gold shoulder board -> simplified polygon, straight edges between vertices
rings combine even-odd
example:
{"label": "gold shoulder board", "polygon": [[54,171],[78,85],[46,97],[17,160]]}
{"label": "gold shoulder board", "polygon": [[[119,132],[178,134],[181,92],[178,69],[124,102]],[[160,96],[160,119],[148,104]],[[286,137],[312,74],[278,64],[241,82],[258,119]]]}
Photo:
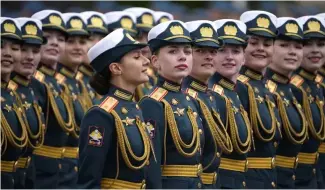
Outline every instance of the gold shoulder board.
{"label": "gold shoulder board", "polygon": [[56,73],[55,76],[55,78],[59,84],[63,84],[63,83],[65,80],[66,79],[65,76],[59,73]]}
{"label": "gold shoulder board", "polygon": [[296,86],[297,87],[299,87],[303,84],[304,80],[303,78],[298,75],[295,75],[291,78],[290,83]]}
{"label": "gold shoulder board", "polygon": [[267,80],[266,85],[266,86],[271,93],[274,93],[276,91],[277,85],[276,83],[270,80]]}
{"label": "gold shoulder board", "polygon": [[103,109],[107,112],[109,113],[118,105],[119,101],[116,99],[112,97],[108,97],[98,106]]}
{"label": "gold shoulder board", "polygon": [[213,91],[223,96],[224,95],[224,91],[223,87],[222,87],[219,85],[215,84],[212,89]]}
{"label": "gold shoulder board", "polygon": [[186,93],[190,95],[192,97],[196,99],[198,95],[198,94],[195,90],[188,88],[186,89]]}
{"label": "gold shoulder board", "polygon": [[239,75],[237,78],[237,80],[238,80],[243,83],[246,84],[249,80],[249,78],[243,75]]}
{"label": "gold shoulder board", "polygon": [[36,71],[34,75],[34,78],[38,80],[39,82],[43,82],[45,77],[45,76],[42,72],[38,71]]}
{"label": "gold shoulder board", "polygon": [[7,88],[13,91],[15,91],[16,90],[18,86],[14,81],[10,80],[8,84]]}
{"label": "gold shoulder board", "polygon": [[156,100],[156,101],[160,101],[167,95],[168,91],[162,88],[159,87],[155,89],[149,96],[150,97]]}
{"label": "gold shoulder board", "polygon": [[318,73],[315,79],[315,82],[320,83],[322,83],[323,79],[324,78],[320,75]]}
{"label": "gold shoulder board", "polygon": [[77,80],[82,80],[83,76],[83,74],[79,71],[78,70],[76,77]]}

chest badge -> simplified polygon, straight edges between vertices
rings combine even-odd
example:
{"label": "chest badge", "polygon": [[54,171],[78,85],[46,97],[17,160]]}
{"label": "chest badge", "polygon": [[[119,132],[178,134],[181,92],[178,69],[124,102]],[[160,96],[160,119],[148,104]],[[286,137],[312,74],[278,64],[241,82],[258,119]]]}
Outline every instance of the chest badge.
{"label": "chest badge", "polygon": [[311,104],[314,100],[314,97],[311,95],[310,96],[309,94],[308,99]]}
{"label": "chest badge", "polygon": [[259,93],[259,91],[257,87],[254,87],[254,89],[255,93]]}
{"label": "chest badge", "polygon": [[176,111],[173,112],[179,116],[183,116],[184,114],[185,108],[181,109],[179,108],[178,107]]}
{"label": "chest badge", "polygon": [[26,96],[22,93],[20,94],[22,99],[26,99]]}
{"label": "chest badge", "polygon": [[26,109],[24,110],[28,110],[31,106],[31,104],[26,101],[25,102],[23,105],[23,107]]}
{"label": "chest badge", "polygon": [[282,91],[280,91],[280,95],[283,96],[284,96],[284,92]]}
{"label": "chest badge", "polygon": [[126,126],[131,125],[133,125],[133,123],[135,120],[136,119],[131,119],[127,117],[123,120],[122,119],[123,124],[124,122]]}
{"label": "chest badge", "polygon": [[123,114],[127,114],[128,112],[128,110],[124,107],[122,107],[121,111]]}
{"label": "chest badge", "polygon": [[190,101],[190,97],[188,96],[186,96],[186,100],[189,101]]}
{"label": "chest badge", "polygon": [[76,101],[77,100],[77,96],[73,91],[72,96],[73,101]]}
{"label": "chest badge", "polygon": [[10,112],[12,109],[12,107],[6,104],[4,108],[7,112]]}
{"label": "chest badge", "polygon": [[259,95],[258,96],[256,99],[260,104],[264,102],[264,98]]}
{"label": "chest badge", "polygon": [[237,114],[239,110],[237,107],[233,106],[233,108],[232,108],[235,114]]}
{"label": "chest badge", "polygon": [[173,98],[171,102],[173,106],[174,105],[177,105],[178,103],[178,101],[177,100]]}
{"label": "chest badge", "polygon": [[288,107],[290,103],[290,101],[288,99],[284,98],[284,104]]}

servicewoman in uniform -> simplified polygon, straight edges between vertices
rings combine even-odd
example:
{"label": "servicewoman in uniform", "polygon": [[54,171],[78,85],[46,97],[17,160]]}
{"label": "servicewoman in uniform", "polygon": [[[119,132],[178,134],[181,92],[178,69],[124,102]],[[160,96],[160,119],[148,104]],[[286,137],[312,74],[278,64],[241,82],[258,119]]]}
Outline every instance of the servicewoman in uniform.
{"label": "servicewoman in uniform", "polygon": [[201,119],[205,122],[204,126],[205,144],[203,151],[202,159],[203,173],[200,175],[205,188],[212,189],[220,188],[220,180],[218,180],[218,171],[221,153],[230,154],[233,150],[231,140],[221,120],[217,117],[216,110],[217,107],[216,102],[213,98],[211,92],[208,88],[208,80],[214,73],[214,64],[213,62],[216,56],[218,47],[222,46],[222,41],[218,40],[217,32],[215,29],[213,22],[204,20],[187,22],[186,25],[190,33],[193,43],[192,51],[193,57],[193,67],[190,76],[186,77],[182,85],[184,91],[194,98],[198,100],[200,107],[201,115]]}
{"label": "servicewoman in uniform", "polygon": [[[318,188],[323,189],[325,188],[325,140],[324,142],[323,140],[318,149],[319,156],[318,165],[319,170],[316,174],[318,179]],[[324,95],[325,95],[325,79],[324,81],[325,73],[325,61],[323,61],[323,65],[322,66],[318,71],[317,77],[315,79],[316,82],[322,86]],[[322,13],[315,16],[323,17],[322,18],[324,21],[325,19],[325,13]],[[325,56],[324,54],[323,56]]]}
{"label": "servicewoman in uniform", "polygon": [[63,13],[63,19],[66,25],[66,30],[68,34],[65,45],[65,50],[61,56],[60,54],[60,64],[58,64],[57,72],[61,74],[56,77],[57,81],[62,87],[64,91],[64,99],[66,98],[69,102],[69,108],[73,114],[72,121],[73,129],[70,133],[67,141],[65,145],[65,149],[62,161],[62,168],[60,171],[60,181],[59,188],[74,188],[77,182],[78,172],[77,161],[78,163],[78,150],[80,126],[82,118],[87,110],[87,106],[83,104],[83,98],[80,92],[80,83],[75,79],[77,71],[83,60],[84,56],[88,49],[87,43],[88,35],[86,23],[79,13]]}
{"label": "servicewoman in uniform", "polygon": [[28,136],[25,123],[22,114],[24,112],[23,108],[19,102],[20,98],[16,91],[18,84],[10,80],[10,75],[14,68],[14,65],[20,62],[22,37],[19,23],[14,19],[6,17],[0,17],[1,21],[1,188],[6,189],[14,189],[16,183],[14,179],[19,157],[24,153],[28,142]]}
{"label": "servicewoman in uniform", "polygon": [[199,113],[199,106],[197,100],[182,92],[181,87],[182,80],[189,75],[192,68],[192,59],[191,38],[188,30],[183,22],[177,20],[162,23],[151,29],[148,36],[150,48],[153,54],[151,61],[159,73],[158,82],[153,91],[149,96],[145,96],[139,103],[141,110],[142,108],[144,118],[147,125],[152,125],[151,134],[155,150],[157,162],[150,160],[151,165],[148,171],[151,178],[147,180],[148,188],[180,189],[195,188],[202,188],[202,183],[200,177],[202,171],[201,158],[204,145],[204,137],[203,128]]}
{"label": "servicewoman in uniform", "polygon": [[244,55],[244,49],[247,44],[246,29],[246,25],[242,22],[238,20],[226,19],[222,19],[214,22],[219,38],[223,40],[224,45],[218,49],[217,55],[214,61],[215,67],[215,74],[211,78],[209,82],[213,91],[213,95],[217,105],[216,114],[217,117],[221,118],[223,124],[230,135],[234,151],[229,154],[222,154],[219,169],[219,175],[221,184],[221,188],[233,188],[238,189],[246,187],[245,173],[248,167],[247,154],[251,150],[252,140],[252,133],[248,115],[241,103],[238,95],[235,90],[236,81],[239,71],[245,60]]}
{"label": "servicewoman in uniform", "polygon": [[136,18],[134,14],[129,12],[121,11],[113,11],[111,12],[105,13],[105,15],[107,23],[107,28],[109,33],[119,28],[121,28],[127,31],[132,37],[137,37],[135,36],[139,33],[138,32],[136,25]]}
{"label": "servicewoman in uniform", "polygon": [[276,151],[277,188],[295,188],[295,171],[297,164],[297,157],[302,145],[308,136],[306,128],[306,119],[301,106],[293,94],[289,81],[292,74],[301,64],[303,53],[303,34],[301,26],[298,24],[296,19],[288,17],[277,18],[276,25],[278,30],[278,34],[274,43],[274,52],[272,57],[272,61],[267,70],[265,75],[266,85],[270,92],[276,96],[276,105],[279,111],[282,125],[282,139],[280,142]]}
{"label": "servicewoman in uniform", "polygon": [[[155,27],[154,15],[154,11],[150,9],[146,8],[138,7],[134,7],[123,10],[126,12],[130,12],[130,13],[135,15],[136,17],[136,25],[138,32],[135,38],[138,41],[142,43],[147,43],[148,41],[148,34],[150,30],[154,25]],[[148,95],[153,89],[152,90],[152,85],[150,85],[150,81],[147,82],[142,84],[138,86],[136,92],[135,97],[135,101],[139,101],[144,95]],[[149,59],[151,58],[151,52],[148,46],[142,49],[143,53],[143,55]],[[152,74],[151,70],[149,68],[148,73],[148,74]]]}
{"label": "servicewoman in uniform", "polygon": [[22,188],[26,188],[30,189],[34,188],[36,171],[35,172],[34,160],[32,156],[33,151],[43,145],[45,129],[45,120],[41,105],[42,97],[34,91],[34,87],[44,88],[46,87],[32,77],[37,68],[41,57],[41,45],[46,44],[47,40],[43,37],[42,28],[42,24],[39,20],[30,18],[16,18],[21,27],[23,43],[21,49],[21,60],[15,64],[14,71],[11,76],[12,80],[18,85],[16,90],[19,95],[21,100],[20,103],[25,111],[22,115],[25,122],[27,132],[29,137],[28,146],[23,156],[19,158],[16,172],[15,181],[16,181],[15,188],[21,189]]}
{"label": "servicewoman in uniform", "polygon": [[303,56],[302,62],[300,66],[292,77],[290,82],[293,86],[292,91],[298,102],[302,105],[306,118],[309,137],[304,143],[298,155],[298,165],[296,171],[296,176],[295,187],[300,188],[313,189],[318,187],[317,182],[316,169],[319,153],[317,152],[320,145],[325,138],[324,97],[324,93],[320,85],[315,82],[316,74],[323,64],[325,59],[325,21],[321,17],[313,16],[305,16],[297,19],[300,25],[303,26],[304,39]]}
{"label": "servicewoman in uniform", "polygon": [[44,88],[34,87],[35,92],[38,92],[41,99],[41,103],[42,109],[46,118],[46,131],[43,146],[33,151],[33,156],[36,172],[35,188],[45,189],[52,188],[58,188],[59,182],[59,173],[62,168],[60,161],[63,155],[64,149],[70,133],[73,129],[72,120],[73,115],[69,107],[69,99],[63,97],[63,91],[56,79],[56,77],[60,78],[60,74],[56,72],[57,65],[59,60],[59,55],[64,51],[66,34],[65,25],[60,12],[52,10],[43,10],[32,15],[32,18],[40,20],[42,23],[43,36],[47,39],[47,44],[43,45],[41,49],[41,61],[38,70],[34,73],[34,78],[43,83],[46,87],[44,92]]}
{"label": "servicewoman in uniform", "polygon": [[[88,109],[94,104],[98,104],[101,97],[97,95],[96,95],[95,91],[91,88],[89,83],[90,77],[94,74],[94,70],[93,69],[89,64],[90,64],[87,53],[84,54],[84,59],[83,64],[79,66],[76,78],[80,83],[81,85],[81,96],[83,97],[84,105],[86,105],[87,110]],[[87,12],[82,12],[81,14],[87,22],[87,29],[89,33],[89,36],[87,44],[88,44],[88,49],[89,49],[108,34],[108,31],[106,23],[106,16],[101,13],[93,11],[85,11]]]}
{"label": "servicewoman in uniform", "polygon": [[146,72],[149,62],[147,58],[143,56],[141,50],[147,44],[141,44],[133,39],[127,31],[123,29],[117,29],[105,37],[89,50],[88,55],[91,62],[91,66],[95,69],[95,74],[91,79],[90,83],[97,93],[103,95],[102,102],[98,105],[91,108],[86,114],[82,121],[79,146],[80,150],[78,188],[87,189],[136,189],[145,188],[146,168],[149,163],[150,156],[153,155],[149,133],[150,126],[146,126],[142,116],[142,112],[137,104],[132,99],[137,85],[149,80]]}
{"label": "servicewoman in uniform", "polygon": [[253,129],[254,143],[255,147],[248,154],[248,171],[245,173],[247,188],[252,188],[269,189],[276,188],[276,181],[275,158],[277,145],[281,138],[281,125],[279,121],[275,98],[273,96],[265,86],[264,76],[267,66],[271,63],[273,51],[273,45],[277,30],[275,25],[277,17],[271,13],[263,11],[247,11],[241,15],[240,20],[245,23],[247,27],[248,43],[245,52],[245,63],[240,72],[236,89],[243,106],[247,112]]}

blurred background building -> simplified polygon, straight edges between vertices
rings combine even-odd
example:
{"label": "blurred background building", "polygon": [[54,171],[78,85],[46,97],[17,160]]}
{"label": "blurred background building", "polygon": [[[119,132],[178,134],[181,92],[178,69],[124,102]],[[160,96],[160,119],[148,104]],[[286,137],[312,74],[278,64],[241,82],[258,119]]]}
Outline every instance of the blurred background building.
{"label": "blurred background building", "polygon": [[247,10],[263,10],[271,12],[278,16],[278,17],[283,16],[297,17],[325,12],[325,5],[324,1],[1,1],[1,16],[14,17],[30,16],[36,12],[45,9],[53,9],[62,12],[79,12],[91,10],[98,11],[104,13],[112,11],[117,11],[136,6],[141,7],[146,7],[158,11],[164,11],[172,13],[176,19],[186,21],[202,19],[215,20],[225,18],[229,18],[238,19],[241,13]]}

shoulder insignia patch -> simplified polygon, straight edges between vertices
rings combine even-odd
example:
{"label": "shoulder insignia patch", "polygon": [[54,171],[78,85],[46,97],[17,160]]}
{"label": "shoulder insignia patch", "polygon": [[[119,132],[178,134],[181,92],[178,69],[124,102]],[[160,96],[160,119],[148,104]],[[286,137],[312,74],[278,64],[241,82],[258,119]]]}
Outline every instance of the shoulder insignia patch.
{"label": "shoulder insignia patch", "polygon": [[320,83],[322,83],[323,79],[324,78],[320,75],[318,73],[315,79],[315,82]]}
{"label": "shoulder insignia patch", "polygon": [[45,76],[42,72],[38,71],[36,71],[34,75],[34,78],[38,80],[39,82],[43,82],[45,78]]}
{"label": "shoulder insignia patch", "polygon": [[245,84],[249,81],[249,77],[247,77],[244,75],[240,75],[237,77],[237,81],[238,80],[243,83]]}
{"label": "shoulder insignia patch", "polygon": [[159,88],[157,88],[148,96],[156,100],[156,101],[160,101],[159,102],[167,95],[168,91],[162,88],[157,87]]}
{"label": "shoulder insignia patch", "polygon": [[59,84],[64,84],[62,83],[66,80],[65,76],[59,73],[56,73],[55,76],[55,78]]}
{"label": "shoulder insignia patch", "polygon": [[88,135],[88,145],[92,146],[101,147],[103,145],[103,141],[104,137],[105,129],[104,127],[94,126],[89,126]]}
{"label": "shoulder insignia patch", "polygon": [[108,97],[98,106],[103,109],[107,112],[109,113],[118,105],[119,101],[116,99],[112,97]]}
{"label": "shoulder insignia patch", "polygon": [[18,86],[14,81],[10,80],[8,84],[7,88],[13,91],[17,91],[16,90]]}
{"label": "shoulder insignia patch", "polygon": [[219,85],[215,84],[212,89],[213,91],[223,96],[224,95],[224,91],[223,87],[222,87]]}
{"label": "shoulder insignia patch", "polygon": [[186,92],[187,94],[196,99],[198,95],[198,91],[197,93],[195,90],[188,88],[187,87]]}
{"label": "shoulder insignia patch", "polygon": [[304,80],[303,78],[298,75],[295,75],[291,78],[290,83],[296,86],[297,87],[299,87],[303,84]]}
{"label": "shoulder insignia patch", "polygon": [[274,82],[270,80],[267,80],[266,85],[266,86],[271,93],[274,93],[275,92],[277,88],[277,84]]}
{"label": "shoulder insignia patch", "polygon": [[76,79],[78,80],[82,80],[83,76],[83,75],[79,70],[76,75]]}

